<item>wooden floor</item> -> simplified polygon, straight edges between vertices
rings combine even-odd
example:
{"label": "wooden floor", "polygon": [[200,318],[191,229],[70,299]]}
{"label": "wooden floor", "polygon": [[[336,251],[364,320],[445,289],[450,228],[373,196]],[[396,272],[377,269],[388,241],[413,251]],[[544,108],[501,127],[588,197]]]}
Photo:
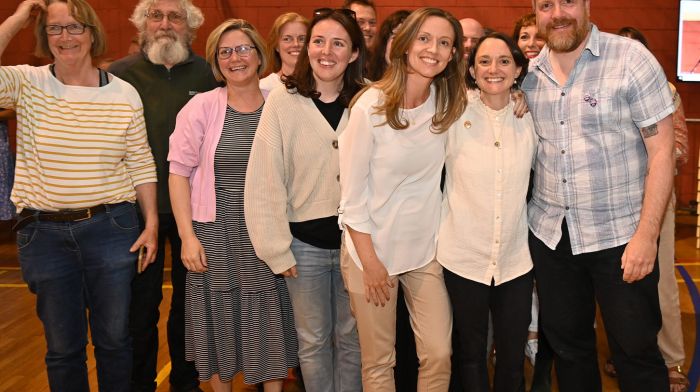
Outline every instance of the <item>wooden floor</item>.
{"label": "wooden floor", "polygon": [[[35,299],[22,280],[17,261],[15,245],[7,229],[0,233],[0,365],[0,391],[39,392],[49,391],[43,358],[45,353],[45,344],[42,327],[35,313],[34,306]],[[677,275],[680,291],[686,353],[686,363],[684,368],[688,371],[693,386],[697,385],[700,378],[700,348],[696,344],[696,332],[700,325],[696,320],[696,308],[700,308],[700,296],[696,285],[700,280],[700,252],[695,247],[695,230],[697,217],[680,211],[677,216],[677,232],[676,249]],[[157,392],[165,392],[169,390],[167,378],[170,367],[165,332],[166,321],[163,317],[159,323],[160,331],[160,340],[158,386]],[[164,298],[161,308],[161,315],[168,315],[170,291],[169,271],[165,273]],[[97,391],[95,364],[90,345],[88,366],[91,389]],[[602,364],[609,353],[602,328],[598,328],[599,334],[599,354]],[[618,391],[616,380],[603,375],[604,391]],[[257,391],[254,387],[245,386],[238,378],[235,383],[235,391]],[[296,385],[289,385],[284,389],[289,392],[300,390]],[[211,391],[208,385],[201,385],[205,391]],[[528,363],[526,369],[529,377],[531,369]]]}

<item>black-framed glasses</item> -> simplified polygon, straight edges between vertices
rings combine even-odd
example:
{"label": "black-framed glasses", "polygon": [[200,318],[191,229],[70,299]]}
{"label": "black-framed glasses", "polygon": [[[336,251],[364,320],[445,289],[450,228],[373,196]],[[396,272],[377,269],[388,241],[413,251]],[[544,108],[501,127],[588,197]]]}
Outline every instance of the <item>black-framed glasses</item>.
{"label": "black-framed glasses", "polygon": [[313,18],[320,17],[329,15],[334,12],[338,12],[343,14],[351,18],[356,20],[356,15],[355,11],[349,9],[343,8],[333,8],[326,7],[313,10]]}
{"label": "black-framed glasses", "polygon": [[241,58],[248,58],[253,51],[255,51],[256,46],[252,45],[243,44],[235,47],[218,47],[217,54],[220,59],[227,59],[231,57],[234,52]]}
{"label": "black-framed glasses", "polygon": [[159,10],[151,10],[146,12],[145,16],[150,20],[156,22],[160,22],[167,17],[168,21],[174,24],[180,24],[185,22],[187,18],[184,14],[172,11],[165,13]]}
{"label": "black-framed glasses", "polygon": [[44,29],[47,35],[61,35],[64,28],[70,35],[79,35],[83,34],[87,26],[83,24],[79,23],[72,23],[74,24],[62,25],[46,25]]}

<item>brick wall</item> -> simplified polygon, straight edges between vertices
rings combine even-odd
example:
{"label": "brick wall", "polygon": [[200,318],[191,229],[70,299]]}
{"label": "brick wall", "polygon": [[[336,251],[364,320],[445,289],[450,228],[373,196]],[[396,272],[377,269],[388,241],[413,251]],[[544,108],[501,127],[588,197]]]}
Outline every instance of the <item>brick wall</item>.
{"label": "brick wall", "polygon": [[[591,9],[591,18],[601,30],[613,32],[623,26],[631,25],[644,32],[650,43],[650,48],[660,61],[670,81],[675,79],[677,40],[678,2],[666,0],[619,0],[612,2],[592,0]],[[266,36],[275,17],[283,12],[295,11],[309,16],[314,8],[340,5],[343,1],[335,0],[329,3],[318,0],[193,0],[204,10],[206,21],[194,43],[194,50],[202,54],[207,36],[214,27],[226,18],[233,17],[248,19]],[[519,16],[531,10],[530,0],[472,0],[468,2],[453,0],[375,0],[378,5],[379,20],[401,8],[411,9],[428,5],[440,7],[450,11],[458,18],[470,16],[477,19],[490,28],[510,33],[514,22]],[[90,0],[105,26],[109,44],[107,57],[118,58],[125,54],[135,30],[127,20],[137,0]],[[679,203],[683,206],[696,199],[698,150],[700,141],[697,135],[700,131],[700,123],[689,123],[691,158],[676,179]],[[40,64],[44,61],[31,56],[34,42],[30,29],[26,29],[15,38],[7,49],[2,59],[3,64]],[[700,118],[700,84],[678,82],[676,85],[682,97],[687,118]],[[0,3],[0,21],[13,14],[19,0],[5,0]]]}

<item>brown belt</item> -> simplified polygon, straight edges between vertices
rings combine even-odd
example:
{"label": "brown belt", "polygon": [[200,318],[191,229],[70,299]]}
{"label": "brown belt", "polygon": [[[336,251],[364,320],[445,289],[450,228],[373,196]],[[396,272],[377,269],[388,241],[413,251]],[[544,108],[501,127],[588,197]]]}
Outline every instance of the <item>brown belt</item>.
{"label": "brown belt", "polygon": [[89,219],[95,215],[106,211],[105,204],[95,206],[81,209],[74,209],[54,211],[44,211],[25,208],[19,215],[17,223],[13,227],[13,231],[18,231],[30,223],[37,221],[64,222],[77,222]]}

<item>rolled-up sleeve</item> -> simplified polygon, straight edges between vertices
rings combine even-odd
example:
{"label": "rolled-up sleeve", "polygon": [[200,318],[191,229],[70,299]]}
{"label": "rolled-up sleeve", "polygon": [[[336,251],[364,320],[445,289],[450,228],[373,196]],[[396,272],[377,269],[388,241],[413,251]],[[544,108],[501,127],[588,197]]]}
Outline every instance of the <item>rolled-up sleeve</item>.
{"label": "rolled-up sleeve", "polygon": [[359,232],[371,234],[371,226],[368,206],[370,161],[374,151],[374,141],[373,126],[370,120],[370,115],[367,108],[356,105],[351,111],[348,124],[339,138],[339,149],[341,196],[341,200],[339,208],[339,223],[341,227],[348,226]]}

